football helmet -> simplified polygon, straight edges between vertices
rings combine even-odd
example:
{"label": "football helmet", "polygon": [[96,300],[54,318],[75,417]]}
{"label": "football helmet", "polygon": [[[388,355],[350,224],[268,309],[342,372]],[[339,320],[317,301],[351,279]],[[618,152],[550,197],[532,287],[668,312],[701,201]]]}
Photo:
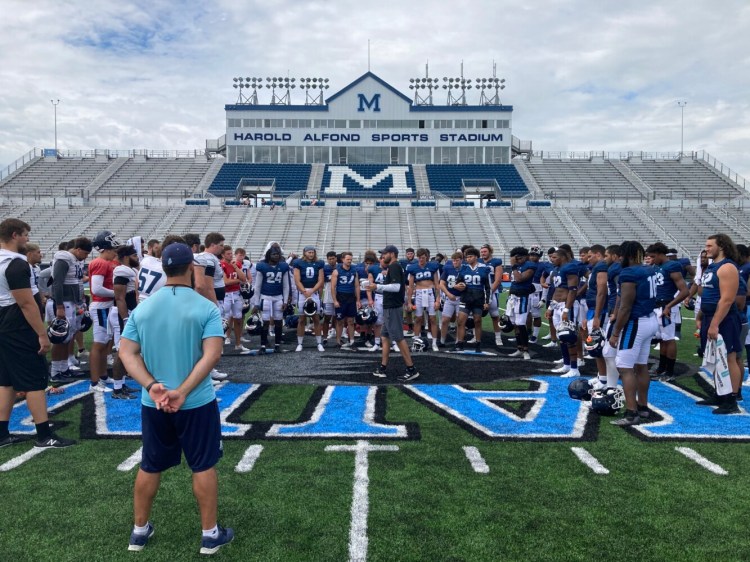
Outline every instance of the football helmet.
{"label": "football helmet", "polygon": [[308,317],[312,317],[319,313],[317,302],[312,298],[308,298],[304,301],[303,308],[304,315]]}
{"label": "football helmet", "polygon": [[248,299],[243,299],[243,300],[242,312],[243,316],[248,313],[251,308],[250,300]]}
{"label": "football helmet", "polygon": [[243,299],[251,299],[254,293],[254,289],[252,285],[248,283],[241,283],[240,286],[240,293]]}
{"label": "football helmet", "polygon": [[289,303],[284,307],[283,316],[286,317],[294,315],[294,306],[290,303]]}
{"label": "football helmet", "polygon": [[358,310],[356,318],[356,323],[359,325],[367,325],[374,324],[377,320],[378,316],[374,309],[368,306],[364,306]]}
{"label": "football helmet", "polygon": [[414,337],[412,341],[411,350],[414,353],[424,352],[427,346],[423,339],[419,337]]}
{"label": "football helmet", "polygon": [[607,388],[594,392],[591,399],[591,409],[602,415],[616,415],[625,404],[624,392],[620,386],[615,388]]}
{"label": "football helmet", "polygon": [[603,348],[606,341],[605,336],[601,330],[602,329],[591,330],[588,337],[584,343],[584,347],[592,357],[601,357]]}
{"label": "football helmet", "polygon": [[226,333],[229,328],[230,324],[229,319],[227,318],[222,318],[222,326],[223,332],[225,332]]}
{"label": "football helmet", "polygon": [[569,383],[568,390],[569,396],[573,399],[577,400],[590,401],[592,397],[593,387],[587,378],[577,378]]}
{"label": "football helmet", "polygon": [[263,322],[261,316],[257,313],[253,314],[247,319],[245,328],[248,335],[260,335],[262,330]]}
{"label": "football helmet", "polygon": [[89,330],[93,325],[93,321],[90,314],[88,310],[86,310],[82,313],[81,320],[80,331],[85,332]]}
{"label": "football helmet", "polygon": [[506,313],[500,317],[499,321],[499,325],[503,333],[509,333],[514,330],[514,326],[510,317]]}
{"label": "football helmet", "polygon": [[543,252],[540,246],[538,245],[532,245],[529,249],[529,254],[531,255],[542,256]]}
{"label": "football helmet", "polygon": [[123,245],[121,241],[117,239],[115,234],[112,231],[104,230],[97,233],[92,242],[93,247],[100,251],[103,250],[108,250],[115,249]]}
{"label": "football helmet", "polygon": [[690,298],[687,304],[685,304],[685,308],[688,310],[693,311],[695,310],[696,300],[695,298]]}
{"label": "football helmet", "polygon": [[286,316],[284,322],[287,328],[293,329],[297,328],[299,321],[299,317],[300,316],[294,314]]}
{"label": "football helmet", "polygon": [[68,336],[70,328],[68,320],[65,318],[59,318],[55,317],[50,324],[47,330],[48,337],[51,343],[56,344],[63,344]]}
{"label": "football helmet", "polygon": [[473,316],[474,315],[469,315],[466,320],[465,328],[468,330],[473,330],[475,327],[475,322]]}
{"label": "football helmet", "polygon": [[559,340],[564,343],[568,345],[574,345],[577,341],[577,329],[574,323],[567,321],[563,321],[557,331],[557,335]]}

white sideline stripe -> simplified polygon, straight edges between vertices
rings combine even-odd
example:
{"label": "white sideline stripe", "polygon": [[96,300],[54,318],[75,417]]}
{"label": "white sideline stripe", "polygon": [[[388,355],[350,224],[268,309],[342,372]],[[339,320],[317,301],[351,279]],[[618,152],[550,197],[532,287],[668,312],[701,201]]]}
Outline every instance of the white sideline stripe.
{"label": "white sideline stripe", "polygon": [[463,450],[473,469],[477,473],[486,474],[490,472],[489,466],[486,463],[478,449],[472,446],[464,446]]}
{"label": "white sideline stripe", "polygon": [[131,455],[117,467],[117,470],[123,472],[127,472],[131,470],[141,461],[142,455],[142,447],[140,447]]}
{"label": "white sideline stripe", "polygon": [[355,452],[355,464],[353,494],[351,509],[351,524],[349,542],[349,561],[365,562],[367,558],[368,545],[367,524],[369,505],[369,477],[368,473],[369,461],[368,453],[372,451],[398,451],[400,447],[393,445],[370,445],[368,441],[361,440],[355,445],[332,445],[325,448],[325,452]]}
{"label": "white sideline stripe", "polygon": [[242,458],[235,468],[235,472],[240,473],[249,473],[253,468],[255,463],[264,449],[262,445],[250,445],[244,454]]}
{"label": "white sideline stripe", "polygon": [[707,470],[718,475],[728,475],[728,472],[719,465],[710,461],[692,449],[687,447],[676,447],[675,450],[692,460]]}
{"label": "white sideline stripe", "polygon": [[582,463],[589,467],[595,474],[609,474],[610,471],[603,466],[596,458],[583,448],[579,447],[571,447],[572,451]]}
{"label": "white sideline stripe", "polygon": [[0,472],[4,472],[9,471],[16,468],[32,458],[37,455],[45,451],[47,449],[34,447],[26,452],[18,456],[11,459],[0,466]]}

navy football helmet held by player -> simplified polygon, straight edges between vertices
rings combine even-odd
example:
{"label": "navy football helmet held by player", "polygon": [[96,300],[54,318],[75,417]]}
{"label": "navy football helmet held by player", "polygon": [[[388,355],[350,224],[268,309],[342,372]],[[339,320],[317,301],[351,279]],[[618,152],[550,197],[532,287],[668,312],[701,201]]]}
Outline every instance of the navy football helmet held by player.
{"label": "navy football helmet held by player", "polygon": [[573,399],[578,400],[589,401],[592,397],[593,387],[587,378],[579,378],[572,381],[569,385],[568,390],[569,396]]}
{"label": "navy football helmet held by player", "polygon": [[297,315],[292,314],[292,315],[287,316],[284,321],[285,324],[287,328],[292,329],[296,329],[298,325],[299,321],[299,316]]}
{"label": "navy football helmet held by player", "polygon": [[625,403],[624,391],[619,387],[614,388],[607,388],[594,392],[591,399],[591,406],[593,410],[601,415],[615,415],[621,410]]}
{"label": "navy football helmet held by player", "polygon": [[82,313],[80,331],[85,332],[89,330],[93,326],[93,321],[88,310],[86,310]]}
{"label": "navy football helmet held by player", "polygon": [[254,294],[254,289],[252,285],[248,283],[241,283],[240,286],[240,293],[243,299],[250,300]]}
{"label": "navy football helmet held by player", "polygon": [[500,317],[499,324],[500,328],[503,333],[511,333],[514,329],[514,325],[510,317],[506,313]]}
{"label": "navy football helmet held by player", "polygon": [[686,304],[685,303],[685,308],[688,310],[693,311],[695,310],[696,300],[695,298],[690,298]]}
{"label": "navy football helmet held by player", "polygon": [[248,317],[245,328],[248,335],[260,335],[262,330],[263,322],[261,317],[257,312]]}
{"label": "navy football helmet held by player", "polygon": [[70,328],[68,320],[65,318],[58,318],[56,317],[50,324],[47,330],[48,338],[52,344],[63,344],[68,337]]}
{"label": "navy football helmet held by player", "polygon": [[565,321],[560,324],[560,327],[557,331],[557,335],[559,340],[564,343],[568,345],[574,345],[577,341],[577,329],[574,323],[567,321]]}
{"label": "navy football helmet held by player", "polygon": [[364,306],[358,310],[356,318],[356,323],[359,325],[370,325],[376,322],[378,317],[376,311],[372,308],[368,306]]}
{"label": "navy football helmet held by player", "polygon": [[312,298],[307,298],[304,302],[303,307],[303,311],[304,315],[308,317],[312,317],[318,314],[318,305],[316,301]]}
{"label": "navy football helmet held by player", "polygon": [[584,343],[584,347],[592,357],[602,357],[602,352],[605,341],[605,337],[601,329],[591,330],[588,337]]}
{"label": "navy football helmet held by player", "polygon": [[251,308],[250,300],[248,299],[243,299],[243,300],[242,312],[243,316],[248,313]]}
{"label": "navy football helmet held by player", "polygon": [[117,239],[116,235],[111,231],[105,230],[97,233],[92,242],[93,247],[100,251],[103,250],[108,250],[115,249],[123,245],[123,243]]}
{"label": "navy football helmet held by player", "polygon": [[283,316],[286,317],[294,315],[294,307],[291,303],[287,303],[285,307],[283,312]]}

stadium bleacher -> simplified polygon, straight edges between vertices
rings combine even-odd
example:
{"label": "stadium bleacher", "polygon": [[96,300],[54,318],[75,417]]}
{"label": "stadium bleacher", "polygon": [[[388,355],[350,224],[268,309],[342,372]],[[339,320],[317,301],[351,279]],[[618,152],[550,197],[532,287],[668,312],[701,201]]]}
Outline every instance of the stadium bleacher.
{"label": "stadium bleacher", "polygon": [[210,194],[220,197],[235,197],[239,183],[243,178],[254,179],[275,179],[274,195],[281,197],[297,192],[306,191],[312,165],[306,164],[258,164],[236,163],[224,163],[208,189]]}
{"label": "stadium bleacher", "polygon": [[404,165],[392,166],[380,164],[376,165],[364,164],[351,164],[349,165],[327,165],[323,175],[320,193],[326,197],[349,196],[366,198],[413,197],[416,189],[413,167]]}
{"label": "stadium bleacher", "polygon": [[462,180],[477,180],[482,179],[495,180],[500,188],[500,197],[520,197],[528,194],[528,189],[518,172],[513,165],[493,164],[484,165],[478,164],[453,165],[439,164],[427,164],[426,170],[430,186],[432,190],[448,197],[463,197]]}

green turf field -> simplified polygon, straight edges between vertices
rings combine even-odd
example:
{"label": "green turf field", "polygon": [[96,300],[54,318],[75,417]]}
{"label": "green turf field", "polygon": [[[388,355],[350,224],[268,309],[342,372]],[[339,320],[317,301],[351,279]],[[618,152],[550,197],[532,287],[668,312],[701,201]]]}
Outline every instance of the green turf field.
{"label": "green turf field", "polygon": [[[420,404],[397,387],[387,387],[385,421],[395,424],[410,422],[419,425],[418,440],[369,440],[369,444],[399,448],[368,452],[366,478],[355,481],[355,451],[326,451],[327,446],[353,446],[357,440],[225,440],[225,457],[220,464],[220,523],[235,528],[237,538],[216,555],[224,560],[349,560],[352,511],[363,514],[361,501],[353,509],[353,485],[367,492],[366,528],[355,534],[352,548],[372,561],[417,560],[475,561],[482,560],[666,560],[748,560],[750,556],[745,517],[750,494],[745,478],[749,444],[704,441],[644,441],[602,419],[594,441],[486,441]],[[200,527],[186,466],[165,473],[152,517],[157,532],[142,553],[126,552],[132,521],[132,487],[136,469],[120,466],[141,447],[138,439],[84,439],[74,448],[44,452],[0,475],[0,496],[5,507],[0,543],[1,560],[187,560],[199,558]],[[296,421],[315,388],[300,385],[271,387],[242,416],[243,422]],[[81,403],[52,417],[55,423],[69,422],[59,432],[66,437],[80,438]],[[696,363],[692,321],[685,319],[679,360]],[[675,450],[687,446],[722,468],[728,474],[716,475]],[[572,447],[582,447],[609,471],[599,475],[575,456]],[[0,466],[31,449],[29,444],[0,449]],[[475,447],[487,466],[475,472],[463,448]],[[263,447],[251,470],[236,471],[248,449],[256,452]],[[524,381],[510,381],[483,387],[510,390],[526,388]],[[686,387],[698,388],[693,381],[682,381]]]}

